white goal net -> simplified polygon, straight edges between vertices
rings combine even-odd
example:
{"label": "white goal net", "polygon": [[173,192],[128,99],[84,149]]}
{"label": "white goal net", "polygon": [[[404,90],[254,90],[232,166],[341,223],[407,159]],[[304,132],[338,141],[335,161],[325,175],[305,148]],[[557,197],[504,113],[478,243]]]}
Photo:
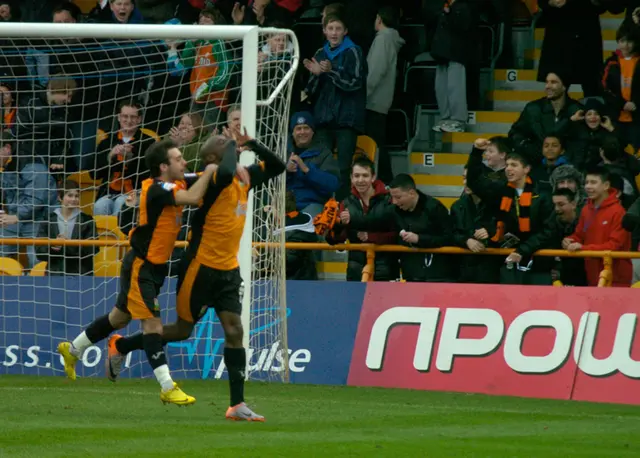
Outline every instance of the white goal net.
{"label": "white goal net", "polygon": [[[0,374],[63,375],[62,364],[55,350],[60,341],[72,339],[83,328],[113,307],[118,291],[120,262],[126,250],[126,235],[137,220],[138,197],[142,181],[149,176],[143,157],[147,146],[164,137],[179,142],[190,171],[199,172],[198,149],[213,133],[243,128],[285,160],[287,155],[289,105],[298,55],[298,41],[290,30],[229,26],[54,24],[4,24],[0,28],[0,86],[2,109],[0,163]],[[239,258],[244,284],[243,314],[249,378],[261,380],[288,380],[283,230],[285,190],[284,175],[253,192]],[[189,340],[168,345],[169,366],[176,378],[219,378],[227,376],[222,360],[224,337],[213,310],[207,311]],[[169,277],[159,298],[163,322],[175,321],[175,275],[184,244],[173,251]],[[96,376],[104,374],[105,342],[86,351],[78,376]],[[140,377],[152,375],[142,352],[134,352],[128,359],[123,376]],[[190,211],[185,209],[179,241],[188,241]],[[244,152],[240,160],[245,166],[256,161],[252,152]],[[122,334],[136,333],[138,324],[133,322]]]}

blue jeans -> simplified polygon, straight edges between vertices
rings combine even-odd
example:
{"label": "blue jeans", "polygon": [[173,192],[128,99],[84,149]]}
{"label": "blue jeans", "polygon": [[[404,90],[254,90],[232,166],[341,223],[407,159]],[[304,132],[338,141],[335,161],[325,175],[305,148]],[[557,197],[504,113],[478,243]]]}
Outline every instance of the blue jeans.
{"label": "blue jeans", "polygon": [[[39,222],[43,221],[56,203],[57,198],[56,184],[47,167],[44,163],[28,163],[18,172],[1,172],[0,183],[3,191],[5,202],[4,211],[10,215],[17,215],[21,221],[17,224],[0,227],[0,238],[33,238],[38,236]],[[20,248],[15,245],[0,245],[0,253],[4,256],[14,256],[18,254]],[[34,246],[27,246],[27,253],[31,267],[37,262]]]}
{"label": "blue jeans", "polygon": [[106,195],[100,198],[95,202],[93,214],[96,215],[117,216],[120,212],[124,204],[125,206],[126,195],[122,194],[120,195]]}

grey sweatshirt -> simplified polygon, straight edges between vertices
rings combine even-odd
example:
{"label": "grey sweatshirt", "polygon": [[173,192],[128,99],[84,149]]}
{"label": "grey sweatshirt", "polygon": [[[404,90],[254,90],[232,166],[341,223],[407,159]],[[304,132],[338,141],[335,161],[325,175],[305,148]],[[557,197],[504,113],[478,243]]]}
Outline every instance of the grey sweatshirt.
{"label": "grey sweatshirt", "polygon": [[377,33],[367,57],[368,68],[367,89],[367,109],[383,114],[387,114],[392,104],[395,90],[397,59],[400,48],[405,44],[405,40],[400,37],[397,30],[390,28],[385,28]]}

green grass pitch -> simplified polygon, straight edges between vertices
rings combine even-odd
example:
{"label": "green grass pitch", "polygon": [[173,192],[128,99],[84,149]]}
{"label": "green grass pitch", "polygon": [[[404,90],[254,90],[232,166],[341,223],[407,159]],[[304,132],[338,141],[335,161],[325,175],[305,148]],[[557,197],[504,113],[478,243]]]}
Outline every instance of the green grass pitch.
{"label": "green grass pitch", "polygon": [[188,409],[162,405],[155,380],[122,380],[115,384],[101,379],[80,379],[75,382],[51,377],[1,376],[0,381],[0,457],[95,457],[116,456],[155,457],[337,457],[341,456],[442,457],[545,457],[640,457],[640,407],[626,406],[386,389],[249,383],[246,390],[249,404],[266,417],[267,423],[234,423],[223,418],[229,400],[226,381],[185,380],[181,384],[184,390],[197,398],[197,403]]}

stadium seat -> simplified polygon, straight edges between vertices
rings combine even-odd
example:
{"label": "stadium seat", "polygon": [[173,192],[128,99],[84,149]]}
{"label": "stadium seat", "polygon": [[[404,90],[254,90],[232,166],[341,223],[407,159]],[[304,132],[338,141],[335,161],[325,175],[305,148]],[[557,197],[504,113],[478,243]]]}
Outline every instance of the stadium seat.
{"label": "stadium seat", "polygon": [[90,175],[88,171],[81,171],[72,174],[68,176],[68,180],[76,181],[80,186],[81,190],[86,188],[99,186],[102,182],[102,180],[94,180]]}
{"label": "stadium seat", "polygon": [[21,276],[23,269],[22,265],[16,260],[11,258],[5,257],[0,257],[0,275],[11,276]]}
{"label": "stadium seat", "polygon": [[46,273],[47,263],[46,261],[42,261],[35,265],[31,270],[29,275],[32,276],[45,276]]}
{"label": "stadium seat", "polygon": [[631,285],[631,288],[640,288],[640,281],[638,282],[637,282]]}
{"label": "stadium seat", "polygon": [[119,277],[120,273],[121,263],[118,261],[94,261],[94,276],[99,277]]}
{"label": "stadium seat", "polygon": [[360,135],[362,136],[358,136],[356,148],[358,148],[362,150],[372,162],[376,163],[377,153],[378,148],[375,141],[371,137],[364,135]]}
{"label": "stadium seat", "polygon": [[94,204],[96,200],[97,192],[95,188],[91,189],[87,189],[81,190],[80,195],[80,207],[81,211],[91,215],[93,215],[93,210]]}
{"label": "stadium seat", "polygon": [[[116,240],[126,240],[126,236],[121,231],[118,225],[118,220],[116,216],[109,216],[99,215],[94,217],[99,240],[115,239]],[[126,250],[126,247],[109,246],[101,247],[99,252],[94,259],[96,263],[110,263],[119,262],[122,258]]]}

